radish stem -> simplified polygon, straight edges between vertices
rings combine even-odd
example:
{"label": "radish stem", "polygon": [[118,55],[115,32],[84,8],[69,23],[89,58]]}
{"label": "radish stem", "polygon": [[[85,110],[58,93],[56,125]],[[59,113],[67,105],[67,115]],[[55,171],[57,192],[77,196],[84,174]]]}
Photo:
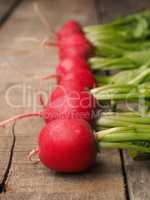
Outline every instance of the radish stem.
{"label": "radish stem", "polygon": [[134,144],[130,142],[123,142],[125,143],[117,142],[99,142],[98,144],[99,148],[115,149],[116,148],[121,149],[134,150],[140,152],[146,153],[150,153],[150,149],[149,147],[145,147]]}
{"label": "radish stem", "polygon": [[101,140],[101,141],[108,142],[124,142],[139,141],[150,141],[150,137],[149,133],[144,133],[140,132],[138,133],[129,131],[127,132],[117,132],[113,134],[108,134],[102,137]]}
{"label": "radish stem", "polygon": [[103,130],[96,132],[96,139],[99,140],[100,140],[104,137],[110,134],[114,134],[120,132],[121,130],[122,134],[124,132],[131,131],[135,130],[133,128],[125,127],[114,127],[112,128],[108,128],[110,129]]}

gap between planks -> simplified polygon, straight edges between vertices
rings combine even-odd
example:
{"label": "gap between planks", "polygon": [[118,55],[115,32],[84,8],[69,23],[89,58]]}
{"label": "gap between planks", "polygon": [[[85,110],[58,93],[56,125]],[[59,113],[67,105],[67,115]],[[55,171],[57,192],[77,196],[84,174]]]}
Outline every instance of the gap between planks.
{"label": "gap between planks", "polygon": [[7,0],[7,4],[6,1],[2,0],[4,1],[0,1],[1,10],[0,17],[0,25],[2,26],[11,15],[19,5],[20,4],[22,0]]}

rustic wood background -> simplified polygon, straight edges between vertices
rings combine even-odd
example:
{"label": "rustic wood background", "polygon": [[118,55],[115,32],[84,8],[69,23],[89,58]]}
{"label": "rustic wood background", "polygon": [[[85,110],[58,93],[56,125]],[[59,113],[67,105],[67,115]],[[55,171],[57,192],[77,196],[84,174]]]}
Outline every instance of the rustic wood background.
{"label": "rustic wood background", "polygon": [[[41,41],[50,35],[54,39],[54,35],[50,34],[51,27],[56,30],[62,23],[71,18],[78,20],[83,25],[101,23],[107,22],[118,16],[125,15],[144,9],[150,8],[150,0],[106,0],[33,0],[26,0],[21,2],[10,0],[0,0],[0,22],[4,22],[0,30],[0,121],[18,113],[40,109],[35,106],[37,83],[37,77],[54,70],[58,60],[56,49],[53,48],[49,49],[43,47]],[[78,175],[64,175],[51,172],[40,164],[36,165],[32,165],[26,158],[29,151],[37,145],[37,134],[44,123],[39,119],[26,120],[18,121],[15,129],[16,135],[16,142],[11,169],[7,183],[7,192],[0,194],[0,200],[60,200],[130,200],[150,200],[150,194],[149,190],[150,184],[150,172],[149,168],[150,164],[149,160],[144,161],[134,161],[127,156],[127,154],[117,151],[102,151],[97,164],[89,172]],[[8,160],[11,142],[12,142],[11,131],[11,125],[0,131],[0,178],[3,174]],[[32,95],[32,101],[27,105],[22,103],[23,99],[22,88],[25,88],[24,92],[25,96]],[[10,105],[10,103],[14,105],[21,105],[18,107]],[[8,106],[7,95],[10,101]]]}

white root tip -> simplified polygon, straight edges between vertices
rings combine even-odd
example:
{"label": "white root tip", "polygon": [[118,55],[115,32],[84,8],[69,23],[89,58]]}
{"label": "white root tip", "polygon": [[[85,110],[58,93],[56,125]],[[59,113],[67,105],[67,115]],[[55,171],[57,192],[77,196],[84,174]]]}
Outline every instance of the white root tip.
{"label": "white root tip", "polygon": [[33,159],[33,155],[34,157],[37,153],[38,155],[39,150],[38,147],[34,148],[28,155],[28,160],[32,162],[32,164],[38,164],[40,161],[40,159]]}

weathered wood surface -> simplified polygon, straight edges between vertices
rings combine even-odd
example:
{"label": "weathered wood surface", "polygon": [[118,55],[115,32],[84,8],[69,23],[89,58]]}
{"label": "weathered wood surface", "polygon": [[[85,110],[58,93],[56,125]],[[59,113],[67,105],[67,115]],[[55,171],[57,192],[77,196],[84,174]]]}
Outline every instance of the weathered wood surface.
{"label": "weathered wood surface", "polygon": [[149,8],[150,7],[150,3],[149,0],[141,0],[143,1],[137,0],[106,0],[108,1],[102,0],[96,0],[97,2],[97,7],[99,19],[102,20],[103,23],[111,21],[117,17],[124,16],[129,15],[127,14],[133,13],[137,11],[141,11]]}
{"label": "weathered wood surface", "polygon": [[124,153],[125,163],[125,167],[127,175],[128,185],[130,197],[131,200],[149,200],[150,198],[149,185],[150,187],[150,169],[149,171],[150,162],[149,158],[141,160],[140,159],[135,161],[132,160],[127,154],[128,153]]}
{"label": "weathered wood surface", "polygon": [[[27,0],[22,3],[2,28],[0,32],[0,72],[1,76],[0,81],[1,85],[0,88],[0,120],[5,119],[14,114],[37,108],[35,105],[35,100],[37,84],[37,77],[55,69],[48,66],[56,65],[57,61],[56,49],[47,49],[42,47],[41,42],[49,33],[47,22],[49,22],[51,27],[58,28],[66,19],[74,18],[81,22],[82,25],[96,23],[97,17],[94,1],[88,0],[80,0],[72,1],[62,0],[48,1],[50,0],[38,1]],[[87,173],[78,175],[68,175],[58,174],[49,171],[40,164],[33,167],[26,157],[28,152],[37,145],[37,135],[43,124],[40,119],[18,121],[15,130],[17,138],[10,175],[8,183],[8,191],[4,194],[0,194],[0,199],[5,200],[35,200],[60,199],[71,200],[87,199],[92,200],[125,200],[124,190],[124,186],[121,168],[121,163],[119,155],[117,151],[102,151],[97,165]],[[11,139],[11,126],[6,129],[1,129],[0,134],[0,175],[2,175],[8,156]],[[32,97],[32,101],[27,104],[22,102],[26,96]],[[9,104],[21,105],[17,108]],[[22,91],[24,91],[25,97],[23,97]]]}
{"label": "weathered wood surface", "polygon": [[[135,161],[129,157],[127,153],[123,153],[123,162],[125,170],[124,175],[126,180],[127,186],[127,198],[131,199],[132,200],[149,200],[150,198],[150,194],[149,190],[150,184],[150,172],[149,168],[150,164],[150,160],[143,160]],[[103,22],[108,22],[110,21],[116,17],[129,14],[130,13],[134,13],[134,12],[146,9],[150,9],[150,1],[148,0],[142,0],[144,1],[136,0],[120,0],[122,1],[116,0],[107,0],[109,1],[101,0],[103,1],[99,1],[99,8],[101,8],[101,13],[100,11],[99,16],[105,16],[102,18]]]}

